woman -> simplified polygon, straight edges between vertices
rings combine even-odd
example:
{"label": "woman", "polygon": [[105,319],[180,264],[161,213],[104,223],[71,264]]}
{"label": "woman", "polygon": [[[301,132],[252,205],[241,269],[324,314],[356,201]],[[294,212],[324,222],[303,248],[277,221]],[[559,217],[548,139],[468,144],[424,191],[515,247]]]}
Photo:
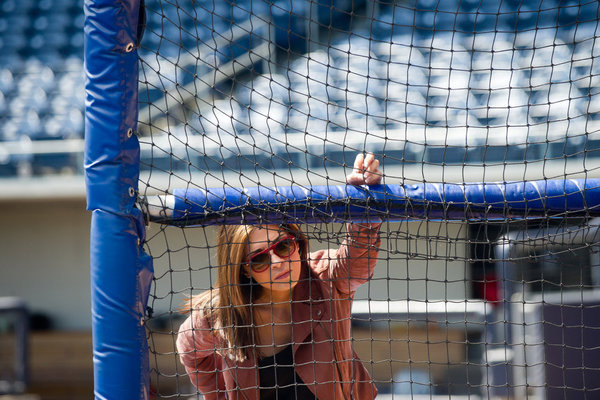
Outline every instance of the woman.
{"label": "woman", "polygon": [[[178,353],[192,382],[207,399],[340,399],[373,399],[377,393],[368,373],[352,349],[350,330],[351,306],[355,290],[372,276],[380,244],[379,223],[351,224],[347,225],[347,238],[338,250],[320,250],[309,254],[307,239],[295,224],[256,226],[246,225],[222,226],[219,231],[217,253],[219,272],[214,288],[190,299],[187,309],[191,313],[180,328],[177,340]],[[379,163],[372,154],[359,154],[355,160],[353,172],[347,178],[348,184],[380,184]]]}

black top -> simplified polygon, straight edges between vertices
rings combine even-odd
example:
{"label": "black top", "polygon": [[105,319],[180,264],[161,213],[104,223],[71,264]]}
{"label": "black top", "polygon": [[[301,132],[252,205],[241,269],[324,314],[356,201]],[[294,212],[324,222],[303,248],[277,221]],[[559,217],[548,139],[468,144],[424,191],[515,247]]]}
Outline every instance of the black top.
{"label": "black top", "polygon": [[310,391],[295,371],[293,359],[292,345],[290,345],[279,352],[272,356],[259,359],[258,362],[260,385],[260,400],[304,399],[316,399],[315,395]]}

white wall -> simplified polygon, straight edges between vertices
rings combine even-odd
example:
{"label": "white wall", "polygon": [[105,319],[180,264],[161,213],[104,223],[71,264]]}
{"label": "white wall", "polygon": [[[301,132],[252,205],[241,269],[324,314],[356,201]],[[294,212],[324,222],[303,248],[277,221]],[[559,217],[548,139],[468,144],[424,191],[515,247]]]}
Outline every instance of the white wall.
{"label": "white wall", "polygon": [[45,201],[0,201],[0,296],[17,296],[23,298],[32,312],[43,312],[52,318],[56,328],[66,330],[91,329],[90,299],[89,256],[89,228],[91,214],[85,210],[85,201],[81,199],[64,199]]}

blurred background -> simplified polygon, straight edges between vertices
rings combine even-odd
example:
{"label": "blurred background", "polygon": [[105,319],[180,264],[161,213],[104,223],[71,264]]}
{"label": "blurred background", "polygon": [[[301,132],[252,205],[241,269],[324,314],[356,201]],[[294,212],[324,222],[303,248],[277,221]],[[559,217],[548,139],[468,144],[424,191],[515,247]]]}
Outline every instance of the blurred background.
{"label": "blurred background", "polygon": [[[85,191],[83,179],[84,94],[83,49],[83,0],[1,0],[0,5],[0,298],[4,298],[4,312],[0,311],[0,394],[24,391],[42,399],[88,399],[93,397],[93,378],[91,352],[89,273],[89,215],[85,208]],[[20,342],[12,333],[19,328],[23,307],[27,310],[30,333],[28,344],[28,372],[16,368],[22,349]],[[28,376],[27,387],[23,387],[22,376]]]}
{"label": "blurred background", "polygon": [[[165,189],[165,180],[186,182],[192,176],[210,184],[239,179],[237,171],[257,176],[278,168],[282,185],[289,181],[281,167],[293,164],[295,182],[317,184],[340,183],[357,151],[374,151],[382,161],[389,182],[496,181],[600,177],[600,83],[597,62],[598,3],[590,0],[559,8],[560,1],[344,1],[195,1],[182,13],[177,1],[147,0],[147,29],[140,47],[140,140],[142,147],[142,189],[151,194]],[[89,264],[89,214],[86,210],[83,171],[84,123],[83,2],[74,0],[0,0],[0,299],[0,393],[26,392],[36,399],[88,399],[93,396]],[[372,293],[358,293],[363,300],[383,296],[424,301],[499,301],[491,243],[507,230],[506,226],[413,223],[393,225],[385,244],[391,269],[378,271]],[[251,21],[255,33],[272,38],[273,64],[258,62],[245,75],[227,76],[209,96],[195,96],[196,118],[185,119],[175,110],[169,120],[156,114],[150,105],[176,90],[175,82],[186,84],[221,69],[251,50],[260,55],[270,51],[243,35],[222,45],[218,37]],[[435,372],[399,378],[438,391],[454,378],[449,368],[480,356],[482,351],[463,344],[480,334],[467,333],[463,319],[463,331],[429,328],[428,321],[410,335],[402,326],[394,335],[424,344],[428,339],[453,342],[451,346],[412,348],[412,362],[437,366]],[[572,261],[537,259],[523,269],[531,282],[544,271],[548,283],[598,284],[588,248],[576,254],[580,268],[562,276],[553,266]],[[155,252],[171,259],[155,258],[157,275],[187,262],[186,245],[214,246],[203,241],[204,230],[165,230],[171,249],[184,249],[180,254],[155,244]],[[173,322],[169,301],[179,304],[188,281],[174,277],[179,293],[153,293],[154,324]],[[171,336],[165,335],[165,349],[156,338],[155,364],[168,357],[162,371],[177,371]],[[209,45],[209,55],[200,62],[185,56],[199,41]],[[359,324],[365,354],[375,351],[369,344],[374,330]],[[26,350],[17,334],[25,322],[30,332]],[[157,373],[168,393],[180,388]],[[339,228],[318,227],[313,235],[332,233]],[[526,288],[532,295],[545,289],[539,282]],[[19,369],[22,354],[28,354],[28,371]],[[211,15],[210,29],[194,29]],[[278,29],[260,31],[271,20]],[[482,373],[462,370],[472,374],[479,385]],[[207,284],[198,273],[196,289]],[[269,147],[268,155],[252,150]],[[154,238],[164,232],[152,226]],[[410,351],[395,349],[398,358]],[[237,172],[225,175],[223,165]],[[380,375],[389,380],[390,367]],[[266,169],[257,173],[256,163]],[[187,161],[199,167],[192,171]]]}

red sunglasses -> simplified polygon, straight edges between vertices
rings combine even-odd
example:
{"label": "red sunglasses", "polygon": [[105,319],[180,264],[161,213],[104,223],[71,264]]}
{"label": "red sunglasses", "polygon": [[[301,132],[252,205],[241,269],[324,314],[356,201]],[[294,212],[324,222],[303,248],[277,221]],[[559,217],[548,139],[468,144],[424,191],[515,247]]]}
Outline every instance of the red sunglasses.
{"label": "red sunglasses", "polygon": [[268,247],[261,251],[248,257],[247,262],[250,267],[254,272],[259,273],[263,272],[270,267],[271,263],[270,251],[273,250],[277,256],[283,259],[289,259],[296,250],[297,246],[296,237],[289,235],[282,238]]}

